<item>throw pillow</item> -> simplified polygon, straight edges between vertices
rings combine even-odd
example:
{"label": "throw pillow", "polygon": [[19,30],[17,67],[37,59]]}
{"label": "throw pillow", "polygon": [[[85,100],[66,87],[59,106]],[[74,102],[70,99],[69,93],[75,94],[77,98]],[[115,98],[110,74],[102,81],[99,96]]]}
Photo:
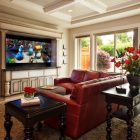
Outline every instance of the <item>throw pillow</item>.
{"label": "throw pillow", "polygon": [[75,83],[83,82],[83,81],[85,74],[86,70],[73,70],[71,76],[71,81]]}

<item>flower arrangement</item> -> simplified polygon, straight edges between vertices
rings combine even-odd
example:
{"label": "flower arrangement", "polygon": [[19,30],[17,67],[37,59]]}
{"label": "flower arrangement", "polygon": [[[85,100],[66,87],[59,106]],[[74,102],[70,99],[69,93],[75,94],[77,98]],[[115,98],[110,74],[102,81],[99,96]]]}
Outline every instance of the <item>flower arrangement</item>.
{"label": "flower arrangement", "polygon": [[106,52],[102,50],[98,50],[97,55],[97,61],[98,59],[97,64],[97,68],[100,70],[105,70],[110,68],[110,57],[109,53]]}
{"label": "flower arrangement", "polygon": [[140,52],[139,48],[137,51],[134,47],[128,47],[126,48],[122,51],[118,51],[117,49],[117,56],[112,59],[111,62],[114,62],[116,67],[119,67],[117,68],[121,67],[123,71],[124,69],[125,71],[125,73],[130,75],[133,76],[140,77]]}
{"label": "flower arrangement", "polygon": [[36,91],[36,89],[31,87],[25,87],[24,90],[25,94],[24,92],[24,97],[28,99],[30,98],[34,98],[34,94]]}

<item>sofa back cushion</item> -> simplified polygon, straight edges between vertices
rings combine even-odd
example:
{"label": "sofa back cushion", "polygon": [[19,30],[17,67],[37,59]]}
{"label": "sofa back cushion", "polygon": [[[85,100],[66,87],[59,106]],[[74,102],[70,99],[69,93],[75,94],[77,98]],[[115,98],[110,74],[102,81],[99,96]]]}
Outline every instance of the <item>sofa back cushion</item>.
{"label": "sofa back cushion", "polygon": [[100,76],[98,77],[103,78],[110,76],[109,75],[109,74],[105,72],[100,72]]}
{"label": "sofa back cushion", "polygon": [[98,71],[86,71],[84,78],[84,81],[86,81],[94,79],[98,79],[100,74]]}
{"label": "sofa back cushion", "polygon": [[86,70],[79,70],[77,69],[76,71],[76,69],[72,71],[71,77],[71,81],[74,83],[76,83],[83,82],[83,81],[85,74]]}

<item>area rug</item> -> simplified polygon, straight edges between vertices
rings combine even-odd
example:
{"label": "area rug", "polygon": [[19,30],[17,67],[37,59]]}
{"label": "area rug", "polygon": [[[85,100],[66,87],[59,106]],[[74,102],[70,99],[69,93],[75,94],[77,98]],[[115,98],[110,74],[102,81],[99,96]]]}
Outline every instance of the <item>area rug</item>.
{"label": "area rug", "polygon": [[[112,121],[112,139],[115,140],[124,140],[126,139],[127,131],[127,126],[125,121],[115,118],[113,118]],[[76,140],[106,140],[106,123],[104,123],[86,133]],[[34,136],[35,140],[58,140],[59,138],[59,133],[58,131],[45,126],[44,125],[42,129],[40,132],[36,130],[34,132]],[[24,138],[24,131],[22,123],[21,123],[16,119],[13,116],[12,120],[13,122],[13,126],[11,132],[12,140],[23,140]],[[139,115],[134,119],[133,134],[133,140],[140,140],[140,115]],[[4,105],[0,104],[0,140],[4,140],[5,132],[3,124],[4,122]],[[66,137],[66,140],[73,140],[69,137]]]}

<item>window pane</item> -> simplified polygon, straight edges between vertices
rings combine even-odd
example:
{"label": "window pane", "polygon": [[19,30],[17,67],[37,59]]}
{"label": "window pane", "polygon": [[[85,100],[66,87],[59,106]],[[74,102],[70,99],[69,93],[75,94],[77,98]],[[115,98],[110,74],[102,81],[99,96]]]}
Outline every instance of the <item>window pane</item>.
{"label": "window pane", "polygon": [[83,37],[81,38],[80,39],[80,68],[83,69],[89,69],[90,67],[90,37]]}
{"label": "window pane", "polygon": [[107,34],[109,35],[104,35],[98,36],[96,37],[97,49],[97,70],[109,72],[113,72],[114,70],[113,62],[112,64],[110,61],[111,59],[114,55],[114,35],[112,34]]}
{"label": "window pane", "polygon": [[[118,52],[123,52],[124,50],[124,48],[128,47],[132,47],[133,45],[133,33],[134,35],[133,31],[128,31],[130,32],[117,33],[116,36],[116,50],[120,51]],[[121,68],[122,70],[121,66],[120,68],[116,68],[115,66],[115,71],[118,72],[122,72]]]}

